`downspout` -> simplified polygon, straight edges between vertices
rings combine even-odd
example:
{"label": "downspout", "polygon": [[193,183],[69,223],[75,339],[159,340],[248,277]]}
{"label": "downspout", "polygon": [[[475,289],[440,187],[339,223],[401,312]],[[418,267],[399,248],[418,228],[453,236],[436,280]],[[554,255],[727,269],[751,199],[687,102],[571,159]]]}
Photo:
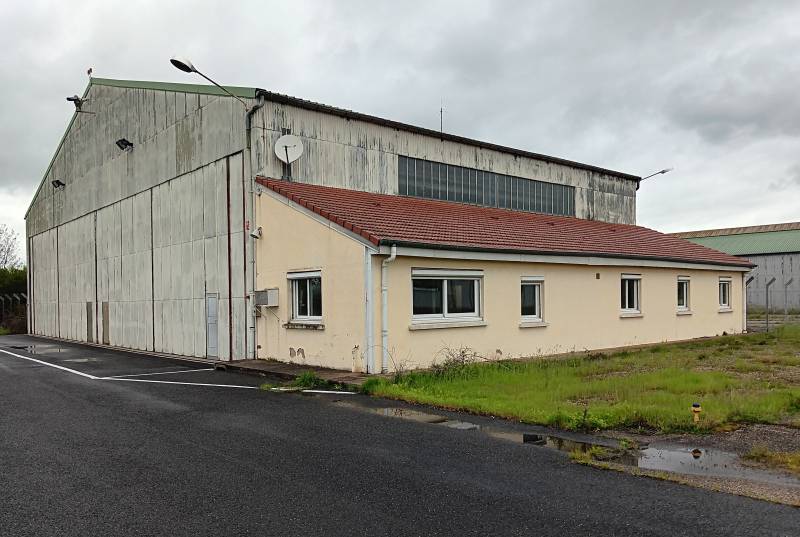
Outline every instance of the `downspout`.
{"label": "downspout", "polygon": [[742,309],[742,333],[747,333],[747,289],[748,285],[747,278],[748,273],[742,273],[742,298],[741,298],[743,306]]}
{"label": "downspout", "polygon": [[372,373],[374,369],[374,330],[373,321],[374,313],[372,255],[370,248],[365,246],[365,251],[364,260],[365,264],[364,268],[365,272],[364,278],[365,286],[365,346],[364,351],[365,373]]}
{"label": "downspout", "polygon": [[382,261],[381,272],[381,303],[382,307],[381,316],[381,342],[382,352],[381,373],[388,373],[388,363],[389,359],[388,342],[388,276],[387,265],[396,259],[397,249],[396,244],[392,244],[390,252],[390,256]]}
{"label": "downspout", "polygon": [[248,178],[249,185],[250,203],[248,219],[250,229],[248,233],[250,250],[250,274],[249,289],[246,290],[248,303],[248,320],[252,349],[251,359],[257,359],[256,316],[256,308],[254,304],[254,296],[256,285],[256,239],[250,232],[256,229],[255,214],[256,199],[255,194],[255,178],[252,172],[251,151],[251,137],[252,119],[257,111],[264,106],[267,92],[261,89],[256,89],[256,95],[257,103],[247,110],[245,123],[246,131],[246,143],[245,156],[243,165]]}

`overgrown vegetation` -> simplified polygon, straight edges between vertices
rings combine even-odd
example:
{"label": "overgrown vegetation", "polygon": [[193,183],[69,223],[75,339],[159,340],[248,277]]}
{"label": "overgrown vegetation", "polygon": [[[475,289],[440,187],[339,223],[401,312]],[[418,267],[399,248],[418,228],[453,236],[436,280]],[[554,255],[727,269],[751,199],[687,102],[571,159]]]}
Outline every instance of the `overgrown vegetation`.
{"label": "overgrown vegetation", "polygon": [[583,464],[588,464],[595,461],[607,461],[613,458],[616,455],[610,449],[594,445],[584,450],[580,449],[576,449],[570,452],[569,456],[572,461]]}
{"label": "overgrown vegetation", "polygon": [[[439,365],[428,371],[408,372],[391,379],[371,379],[363,386],[366,392],[381,396],[510,418],[568,429],[601,429],[621,428],[668,432],[679,431],[702,432],[743,423],[796,423],[800,416],[800,326],[784,326],[771,333],[728,336],[683,343],[657,345],[652,347],[606,354],[595,352],[564,358],[534,359],[526,361],[487,361],[466,349],[446,352]],[[695,402],[701,403],[703,410],[699,424],[693,422],[690,407]]]}
{"label": "overgrown vegetation", "polygon": [[307,389],[333,389],[334,385],[331,382],[321,378],[317,374],[312,371],[307,371],[302,373],[292,381],[291,386]]}
{"label": "overgrown vegetation", "polygon": [[800,476],[800,452],[778,452],[772,451],[763,446],[759,446],[754,448],[742,457],[748,460],[754,461],[774,467],[788,470],[796,475]]}
{"label": "overgrown vegetation", "polygon": [[[27,284],[26,269],[15,266],[4,267],[0,265],[0,307],[0,335],[11,333],[22,333],[27,332],[26,307],[22,300],[17,299],[14,294],[26,293]],[[2,244],[0,244],[0,250],[2,250]],[[2,251],[0,251],[0,257],[2,257]]]}

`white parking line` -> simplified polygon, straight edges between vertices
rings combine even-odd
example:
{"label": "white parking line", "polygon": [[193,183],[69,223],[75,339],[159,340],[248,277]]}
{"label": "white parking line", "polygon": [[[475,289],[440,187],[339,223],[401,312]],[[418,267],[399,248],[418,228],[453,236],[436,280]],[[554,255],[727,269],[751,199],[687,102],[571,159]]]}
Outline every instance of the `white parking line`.
{"label": "white parking line", "polygon": [[22,359],[57,369],[83,377],[92,380],[120,381],[161,384],[188,385],[196,386],[215,387],[237,388],[244,389],[258,389],[260,387],[252,386],[221,384],[195,383],[168,381],[163,381],[131,378],[99,377],[51,363],[25,356],[1,349],[0,352]]}
{"label": "white parking line", "polygon": [[259,387],[255,386],[220,384],[198,383],[194,383],[171,381],[163,381],[143,379],[125,378],[99,378],[98,380],[100,380],[134,382],[147,383],[166,384],[183,385],[202,386],[217,387],[238,388],[247,389],[259,389]]}
{"label": "white parking line", "polygon": [[160,375],[172,374],[185,373],[207,371],[214,371],[214,368],[204,368],[202,369],[195,369],[174,371],[158,372],[136,374],[114,375],[116,376],[98,377],[102,380],[107,380],[120,379],[124,378],[145,376]]}
{"label": "white parking line", "polygon": [[94,380],[98,380],[98,377],[85,373],[71,369],[58,365],[50,363],[40,360],[28,357],[8,351],[1,349],[0,348],[0,352],[19,358],[51,367],[58,369],[81,376],[87,378]]}

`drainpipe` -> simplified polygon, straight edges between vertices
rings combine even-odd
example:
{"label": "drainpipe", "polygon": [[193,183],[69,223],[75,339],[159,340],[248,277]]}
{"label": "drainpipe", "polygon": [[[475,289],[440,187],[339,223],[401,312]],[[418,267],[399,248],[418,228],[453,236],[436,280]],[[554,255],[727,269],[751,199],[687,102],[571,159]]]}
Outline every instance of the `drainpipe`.
{"label": "drainpipe", "polygon": [[382,307],[381,316],[381,344],[382,350],[381,373],[388,373],[388,367],[389,356],[388,347],[388,276],[387,265],[396,259],[397,249],[396,244],[392,244],[390,252],[390,256],[382,261],[381,272],[381,303]]}
{"label": "drainpipe", "polygon": [[267,91],[257,88],[256,95],[257,103],[247,110],[245,123],[246,131],[246,153],[243,165],[245,166],[249,184],[250,203],[248,219],[250,226],[249,240],[250,246],[250,271],[251,275],[248,292],[248,320],[250,335],[252,342],[252,359],[257,359],[256,316],[256,308],[254,304],[254,296],[256,285],[256,238],[250,233],[257,228],[255,220],[255,207],[256,203],[255,190],[255,177],[252,171],[251,152],[251,137],[252,119],[257,111],[263,107],[266,101]]}
{"label": "drainpipe", "polygon": [[365,266],[365,331],[365,346],[364,350],[365,364],[365,373],[372,373],[374,369],[374,334],[373,319],[374,315],[373,284],[372,253],[369,247],[365,247],[365,254],[364,258]]}

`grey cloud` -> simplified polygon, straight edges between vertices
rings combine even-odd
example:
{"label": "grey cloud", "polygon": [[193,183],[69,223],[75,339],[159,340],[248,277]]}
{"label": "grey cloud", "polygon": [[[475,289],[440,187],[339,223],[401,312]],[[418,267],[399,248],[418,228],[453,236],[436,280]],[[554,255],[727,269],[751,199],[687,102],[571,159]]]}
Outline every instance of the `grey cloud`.
{"label": "grey cloud", "polygon": [[800,162],[788,168],[783,176],[780,178],[771,182],[768,187],[770,191],[777,192],[782,192],[788,189],[800,189]]}
{"label": "grey cloud", "polygon": [[[243,2],[231,10],[222,2],[140,2],[132,10],[129,3],[94,1],[75,5],[7,3],[0,8],[0,47],[9,52],[0,59],[0,163],[0,191],[22,187],[30,193],[19,201],[26,206],[72,113],[63,97],[83,91],[89,65],[102,77],[200,82],[170,68],[167,57],[184,52],[216,78],[229,84],[252,85],[438,129],[440,101],[444,101],[446,131],[635,173],[675,164],[677,170],[640,190],[639,218],[642,223],[665,227],[684,227],[688,222],[738,225],[741,218],[760,218],[786,201],[751,188],[765,177],[783,178],[800,153],[800,101],[793,96],[800,73],[799,45],[800,7],[796,2],[707,2],[570,1],[532,2],[447,1]],[[683,203],[691,187],[700,195],[730,196],[713,205]],[[741,199],[757,200],[763,212],[725,211]],[[736,156],[764,162],[763,169],[747,172]],[[673,222],[683,210],[683,223]]]}

